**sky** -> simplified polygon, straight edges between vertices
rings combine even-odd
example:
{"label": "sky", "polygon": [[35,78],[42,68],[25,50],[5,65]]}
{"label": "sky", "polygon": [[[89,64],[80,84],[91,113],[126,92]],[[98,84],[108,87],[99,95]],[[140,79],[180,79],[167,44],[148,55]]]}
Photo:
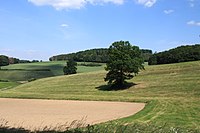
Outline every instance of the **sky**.
{"label": "sky", "polygon": [[89,49],[98,48],[108,48],[113,42],[123,40],[128,41],[133,45],[139,46],[142,49],[150,49],[154,52],[164,51],[182,45],[200,44],[200,0],[0,0],[0,54],[18,58],[32,60],[34,59],[47,61],[51,56],[61,54],[76,52]]}

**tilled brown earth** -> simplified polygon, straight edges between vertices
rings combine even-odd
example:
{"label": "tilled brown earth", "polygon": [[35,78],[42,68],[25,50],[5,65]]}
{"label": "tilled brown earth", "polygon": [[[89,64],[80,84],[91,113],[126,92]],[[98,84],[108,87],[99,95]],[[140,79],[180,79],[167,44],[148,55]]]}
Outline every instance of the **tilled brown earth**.
{"label": "tilled brown earth", "polygon": [[81,123],[88,124],[94,124],[107,121],[125,117],[132,115],[136,113],[144,108],[145,104],[141,103],[117,102],[92,101],[81,101],[59,100],[47,100],[25,99],[12,99],[0,98],[0,117],[1,121],[4,120],[8,121],[8,125],[12,127],[21,127],[32,130],[37,129],[41,129],[46,126],[51,127],[55,127],[59,125],[62,125],[66,123],[69,125],[75,120],[81,120],[80,124]]}

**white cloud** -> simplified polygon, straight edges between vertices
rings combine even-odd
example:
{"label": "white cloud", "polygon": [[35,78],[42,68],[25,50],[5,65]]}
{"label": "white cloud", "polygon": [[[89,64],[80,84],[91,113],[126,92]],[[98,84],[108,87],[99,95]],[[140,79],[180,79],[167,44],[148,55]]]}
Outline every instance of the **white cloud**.
{"label": "white cloud", "polygon": [[99,4],[108,3],[119,4],[123,4],[124,2],[124,0],[27,0],[30,2],[38,6],[43,6],[47,5],[52,6],[57,10],[68,9],[79,9],[83,7],[87,4]]}
{"label": "white cloud", "polygon": [[6,48],[4,49],[0,49],[0,52],[14,52],[16,50],[12,49]]}
{"label": "white cloud", "polygon": [[189,1],[189,5],[190,7],[194,7],[196,2],[194,1],[196,0],[187,0]]}
{"label": "white cloud", "polygon": [[190,3],[190,7],[194,7],[196,5],[194,3]]}
{"label": "white cloud", "polygon": [[71,9],[79,9],[85,5],[86,3],[86,1],[84,0],[28,0],[28,1],[33,3],[34,4],[38,6],[44,6],[46,5],[53,6],[55,9],[60,10],[67,8],[68,10],[68,8]]}
{"label": "white cloud", "polygon": [[190,25],[194,25],[195,23],[195,21],[191,20],[193,21],[188,21],[187,24]]}
{"label": "white cloud", "polygon": [[124,0],[84,0],[92,4],[97,4],[110,3],[119,4],[120,5],[124,3]]}
{"label": "white cloud", "polygon": [[172,9],[168,10],[164,10],[165,15],[166,14],[170,14],[174,12],[174,10],[170,10]]}
{"label": "white cloud", "polygon": [[146,7],[151,7],[158,1],[156,0],[135,0],[136,2],[137,3],[145,6]]}
{"label": "white cloud", "polygon": [[189,25],[197,26],[200,26],[200,22],[197,22],[193,20],[189,21],[186,23]]}
{"label": "white cloud", "polygon": [[59,26],[66,28],[70,26],[68,25],[64,23]]}

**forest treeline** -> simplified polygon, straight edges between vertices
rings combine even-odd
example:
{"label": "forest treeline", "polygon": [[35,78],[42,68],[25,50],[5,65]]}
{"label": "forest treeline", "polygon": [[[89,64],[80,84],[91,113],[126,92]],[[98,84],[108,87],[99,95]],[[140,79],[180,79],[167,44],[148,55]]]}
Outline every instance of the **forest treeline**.
{"label": "forest treeline", "polygon": [[[0,55],[0,68],[1,70],[1,66],[5,66],[11,64],[27,63],[29,63],[40,62],[37,60],[31,60],[33,61],[25,60],[21,60],[17,58],[11,57],[9,57],[5,55]],[[43,60],[39,61],[42,62],[42,61]]]}
{"label": "forest treeline", "polygon": [[[106,48],[100,48],[98,49],[93,49],[82,51],[76,53],[64,54],[54,56],[49,58],[50,61],[59,61],[73,59],[74,61],[81,62],[95,62],[104,63],[108,62],[108,49]],[[152,50],[145,49],[141,49],[141,53],[144,60],[144,61],[148,62],[149,59],[152,54]]]}
{"label": "forest treeline", "polygon": [[153,54],[149,59],[149,65],[166,64],[175,63],[191,61],[195,61],[200,60],[200,44],[195,44],[197,45],[192,45],[180,46],[176,48],[168,50],[168,51],[161,52]]}

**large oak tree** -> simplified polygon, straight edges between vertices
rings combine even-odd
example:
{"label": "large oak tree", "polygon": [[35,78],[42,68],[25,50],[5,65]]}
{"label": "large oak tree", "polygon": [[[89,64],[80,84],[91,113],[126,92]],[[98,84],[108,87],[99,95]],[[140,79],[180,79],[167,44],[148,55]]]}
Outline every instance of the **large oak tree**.
{"label": "large oak tree", "polygon": [[132,46],[128,41],[120,41],[118,42],[114,42],[109,48],[108,53],[109,61],[106,65],[106,68],[105,68],[108,72],[106,76],[105,81],[108,81],[108,84],[110,84],[113,86],[117,87],[121,87],[125,85],[125,80],[131,79],[132,78],[137,75],[140,70],[140,69],[144,69],[143,62],[144,64],[143,58],[142,58],[140,49],[136,46]]}

